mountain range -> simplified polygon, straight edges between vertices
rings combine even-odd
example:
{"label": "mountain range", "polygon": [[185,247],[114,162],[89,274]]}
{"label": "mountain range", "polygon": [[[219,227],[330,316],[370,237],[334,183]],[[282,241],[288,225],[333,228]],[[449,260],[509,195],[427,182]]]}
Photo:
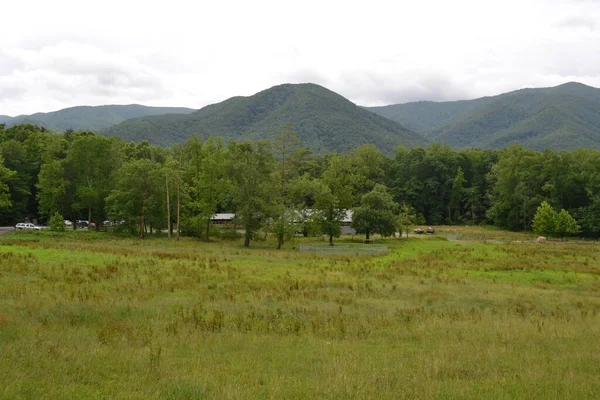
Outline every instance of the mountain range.
{"label": "mountain range", "polygon": [[524,89],[495,96],[463,101],[445,102],[418,102],[367,108],[373,112],[394,120],[417,132],[429,140],[448,144],[455,148],[482,148],[497,149],[512,144],[518,144],[538,150],[549,148],[569,150],[581,147],[586,147],[600,149],[600,89],[572,82],[555,87],[534,89]]}
{"label": "mountain range", "polygon": [[192,133],[197,133],[204,137],[211,136],[219,136],[226,140],[251,140],[272,139],[282,132],[285,124],[291,124],[305,146],[318,153],[329,151],[346,152],[354,149],[362,144],[373,144],[390,155],[399,144],[408,147],[427,145],[428,141],[396,122],[361,108],[338,94],[316,84],[282,84],[247,97],[234,97],[217,104],[210,105],[190,114],[153,116],[130,119],[101,132],[106,135],[116,136],[135,141],[146,140],[155,144],[166,146],[186,140]]}
{"label": "mountain range", "polygon": [[0,123],[4,123],[9,127],[13,125],[30,123],[36,125],[41,126],[53,131],[63,131],[68,129],[72,129],[78,131],[96,131],[104,129],[124,121],[128,119],[152,115],[169,114],[177,114],[190,113],[194,111],[193,109],[180,107],[152,107],[135,104],[129,105],[80,106],[79,106],[46,113],[37,113],[29,115],[21,115],[14,117],[0,115]]}
{"label": "mountain range", "polygon": [[147,107],[139,105],[116,105],[92,107],[74,107],[52,112],[12,117],[0,115],[0,122],[9,126],[19,123],[32,123],[56,131],[69,129],[97,131],[102,134],[135,141],[147,140],[151,143],[165,146],[184,141],[194,133],[204,136],[220,136],[227,140],[250,140],[273,139],[288,124],[292,125],[305,145],[318,153],[330,151],[346,152],[366,143],[372,143],[389,155],[399,144],[407,147],[422,146],[432,142],[441,142],[456,148],[478,148],[497,149],[512,144],[518,144],[538,150],[549,148],[570,150],[579,147],[600,148],[600,89],[573,82],[555,87],[527,89],[477,99],[446,102],[423,101],[377,107],[360,107],[336,93],[316,84],[285,84],[276,86],[247,97],[234,97],[198,110],[169,107]]}

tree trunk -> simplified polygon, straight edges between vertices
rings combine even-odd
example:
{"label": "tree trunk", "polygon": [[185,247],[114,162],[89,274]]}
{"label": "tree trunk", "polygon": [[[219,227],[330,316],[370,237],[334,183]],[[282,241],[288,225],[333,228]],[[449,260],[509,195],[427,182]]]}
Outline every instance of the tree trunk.
{"label": "tree trunk", "polygon": [[89,229],[89,225],[91,222],[92,221],[91,216],[91,206],[88,206],[88,231]]}
{"label": "tree trunk", "polygon": [[249,247],[250,245],[250,236],[246,234],[245,236],[244,247]]}
{"label": "tree trunk", "polygon": [[330,246],[334,246],[333,239],[333,234],[330,233],[329,236],[329,244]]}
{"label": "tree trunk", "polygon": [[138,238],[142,239],[144,236],[145,218],[145,196],[142,200],[142,205],[140,219],[140,225],[139,229]]}
{"label": "tree trunk", "polygon": [[368,229],[366,231],[366,240],[368,241],[370,238],[370,233]]}
{"label": "tree trunk", "polygon": [[278,250],[281,249],[281,248],[284,243],[284,239],[282,234],[279,234],[278,237],[278,244],[277,248]]}
{"label": "tree trunk", "polygon": [[176,240],[179,241],[180,233],[180,188],[179,175],[177,178],[177,221],[176,223],[177,227],[177,231]]}
{"label": "tree trunk", "polygon": [[167,215],[168,238],[170,239],[171,237],[171,224],[170,207],[169,190],[168,179],[168,175],[166,171],[165,173],[166,194]]}

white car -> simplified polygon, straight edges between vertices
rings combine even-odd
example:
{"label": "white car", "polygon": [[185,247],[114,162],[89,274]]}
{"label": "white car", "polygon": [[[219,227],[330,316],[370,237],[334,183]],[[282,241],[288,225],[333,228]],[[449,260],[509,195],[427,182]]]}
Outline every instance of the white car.
{"label": "white car", "polygon": [[19,223],[15,225],[15,229],[18,230],[24,230],[22,229],[29,230],[42,230],[42,227],[36,225],[32,223]]}
{"label": "white car", "polygon": [[64,220],[65,227],[66,226],[72,227],[73,223],[69,220]]}

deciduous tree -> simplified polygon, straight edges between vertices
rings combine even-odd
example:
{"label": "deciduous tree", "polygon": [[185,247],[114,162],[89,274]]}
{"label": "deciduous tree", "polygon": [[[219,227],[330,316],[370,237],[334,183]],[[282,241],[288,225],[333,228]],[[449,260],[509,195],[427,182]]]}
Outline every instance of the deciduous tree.
{"label": "deciduous tree", "polygon": [[364,233],[368,241],[371,234],[378,233],[384,236],[390,236],[396,233],[396,219],[395,214],[398,208],[392,197],[384,186],[380,184],[376,184],[372,191],[362,196],[360,206],[355,208],[353,214],[352,226],[355,228],[357,233]]}

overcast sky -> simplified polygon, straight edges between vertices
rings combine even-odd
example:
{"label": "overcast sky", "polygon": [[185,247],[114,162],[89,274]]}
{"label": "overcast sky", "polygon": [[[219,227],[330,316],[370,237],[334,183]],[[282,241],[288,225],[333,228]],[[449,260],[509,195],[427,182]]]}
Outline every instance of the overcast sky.
{"label": "overcast sky", "polygon": [[544,87],[574,80],[600,88],[600,0],[482,0],[348,1],[306,0],[302,2],[272,1],[154,1],[106,0],[93,2],[60,0],[5,1],[0,7],[2,18],[0,25],[0,114],[12,115],[46,112],[77,105],[130,104],[200,107],[238,95],[249,95],[281,83],[315,82],[333,90],[361,105],[381,105],[420,100],[457,100],[496,94],[525,87]]}

